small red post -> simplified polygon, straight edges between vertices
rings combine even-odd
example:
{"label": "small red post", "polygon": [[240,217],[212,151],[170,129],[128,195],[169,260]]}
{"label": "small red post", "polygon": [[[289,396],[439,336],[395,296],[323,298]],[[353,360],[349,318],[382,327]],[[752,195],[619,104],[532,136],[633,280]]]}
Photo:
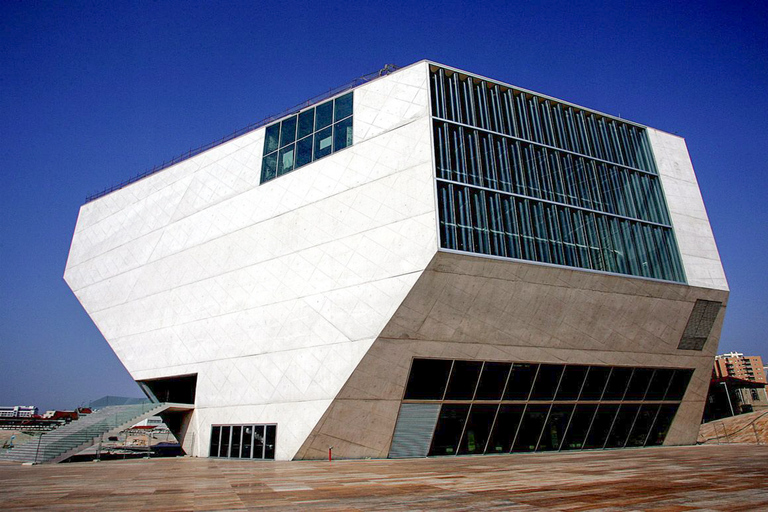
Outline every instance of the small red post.
{"label": "small red post", "polygon": [[332,460],[332,446],[329,446],[328,453],[328,459],[330,463]]}

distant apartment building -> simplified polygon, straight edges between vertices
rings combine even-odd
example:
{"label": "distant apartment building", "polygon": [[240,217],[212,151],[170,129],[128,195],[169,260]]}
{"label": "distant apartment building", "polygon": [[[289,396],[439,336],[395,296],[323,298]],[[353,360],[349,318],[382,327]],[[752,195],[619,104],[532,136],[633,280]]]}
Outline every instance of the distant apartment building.
{"label": "distant apartment building", "polygon": [[760,356],[745,356],[737,351],[715,356],[715,371],[717,377],[733,377],[749,381],[766,383],[766,375],[762,360]]}
{"label": "distant apartment building", "polygon": [[0,418],[31,418],[37,414],[37,407],[33,406],[0,406]]}
{"label": "distant apartment building", "polygon": [[741,353],[733,352],[716,356],[707,407],[703,417],[707,421],[734,414],[738,414],[768,407],[768,395],[766,391],[766,372],[760,356],[745,356]]}

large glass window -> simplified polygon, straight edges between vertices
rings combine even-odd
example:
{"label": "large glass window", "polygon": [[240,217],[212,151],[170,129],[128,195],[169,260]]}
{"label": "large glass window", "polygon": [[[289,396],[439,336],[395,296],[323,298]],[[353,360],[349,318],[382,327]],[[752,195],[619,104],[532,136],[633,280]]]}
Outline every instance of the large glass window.
{"label": "large glass window", "polygon": [[262,165],[261,184],[351,145],[353,141],[353,91],[306,110],[266,127]]}
{"label": "large glass window", "polygon": [[510,363],[488,362],[484,364],[482,373],[476,394],[476,400],[499,400],[503,392],[511,366]]}
{"label": "large glass window", "polygon": [[578,404],[575,409],[572,416],[571,421],[560,449],[563,450],[577,450],[584,447],[584,442],[596,410],[598,405],[590,404]]}
{"label": "large glass window", "polygon": [[509,377],[509,381],[504,396],[504,400],[526,400],[530,395],[532,384],[536,376],[539,364],[519,363],[514,363]]}
{"label": "large glass window", "polygon": [[[417,358],[413,360],[404,395],[404,403],[432,401],[442,405],[432,439],[429,455],[486,454],[521,451],[576,450],[643,446],[663,443],[678,406],[684,394],[692,374],[692,369],[593,366],[540,363],[452,360]],[[253,452],[261,452],[260,435],[258,429],[253,441]],[[233,427],[232,447],[237,447],[236,431]],[[219,444],[224,447],[226,436],[222,431]],[[246,436],[240,445],[246,447]]]}
{"label": "large glass window", "polygon": [[472,406],[459,450],[458,454],[480,454],[484,453],[485,449],[498,408],[498,405],[477,404]]}
{"label": "large glass window", "polygon": [[680,282],[686,279],[674,239],[667,208],[645,128],[641,126],[480,79],[433,67],[431,75],[433,124],[440,221],[440,239],[442,248]]}
{"label": "large glass window", "polygon": [[276,425],[254,425],[212,425],[209,449],[209,456],[214,457],[229,458],[274,459],[275,453]]}
{"label": "large glass window", "polygon": [[547,418],[547,415],[551,406],[538,404],[529,404],[526,408],[514,443],[512,451],[518,452],[525,451],[535,451],[543,427]]}
{"label": "large glass window", "polygon": [[470,406],[468,405],[455,405],[447,404],[442,406],[434,434],[432,444],[429,455],[455,455]]}
{"label": "large glass window", "polygon": [[524,405],[516,405],[502,404],[499,409],[498,413],[488,445],[486,453],[508,453],[510,450],[525,407]]}
{"label": "large glass window", "polygon": [[474,393],[477,385],[482,366],[482,362],[474,361],[455,361],[453,367],[445,397],[446,400],[470,400],[474,397]]}
{"label": "large glass window", "polygon": [[412,365],[404,397],[407,399],[417,400],[422,399],[437,400],[441,400],[444,394],[447,381],[452,365],[452,361],[448,360],[428,359],[414,359]]}

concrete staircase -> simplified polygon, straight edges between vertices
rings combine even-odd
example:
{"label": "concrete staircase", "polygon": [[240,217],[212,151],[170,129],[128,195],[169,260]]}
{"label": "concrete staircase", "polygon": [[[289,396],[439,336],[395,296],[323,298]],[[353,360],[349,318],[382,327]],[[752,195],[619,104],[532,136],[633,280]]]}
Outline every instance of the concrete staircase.
{"label": "concrete staircase", "polygon": [[14,461],[25,463],[54,463],[62,461],[97,443],[104,436],[114,435],[146,418],[157,415],[167,409],[174,407],[178,404],[158,403],[144,403],[138,404],[104,407],[43,435],[39,438],[13,448],[0,450],[0,460]]}

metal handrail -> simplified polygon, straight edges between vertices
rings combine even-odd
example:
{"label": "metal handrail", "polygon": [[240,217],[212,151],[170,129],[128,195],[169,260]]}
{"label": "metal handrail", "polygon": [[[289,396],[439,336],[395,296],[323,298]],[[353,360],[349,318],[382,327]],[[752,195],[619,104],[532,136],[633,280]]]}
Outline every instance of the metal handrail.
{"label": "metal handrail", "polygon": [[272,122],[295,113],[309,106],[346,91],[368,82],[376,78],[387,75],[400,68],[392,64],[387,64],[381,70],[361,76],[341,86],[330,89],[326,92],[309,99],[277,114],[271,115],[259,121],[237,130],[228,135],[209,143],[190,150],[170,160],[138,174],[122,182],[90,195],[86,196],[85,202],[86,204],[144,178],[213,148]]}

